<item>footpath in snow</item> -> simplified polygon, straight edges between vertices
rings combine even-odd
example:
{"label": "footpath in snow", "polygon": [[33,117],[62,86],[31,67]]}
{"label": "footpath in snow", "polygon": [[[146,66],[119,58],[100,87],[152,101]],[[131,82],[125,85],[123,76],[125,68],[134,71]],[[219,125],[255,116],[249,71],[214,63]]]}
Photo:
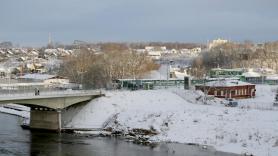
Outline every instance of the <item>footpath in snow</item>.
{"label": "footpath in snow", "polygon": [[[120,131],[127,134],[131,129],[140,129],[155,130],[158,134],[150,137],[149,139],[156,142],[160,141],[186,143],[194,143],[212,146],[221,151],[236,153],[250,153],[261,156],[276,156],[278,152],[278,114],[277,109],[271,107],[274,97],[274,87],[266,86],[258,86],[257,91],[257,98],[239,101],[239,107],[233,108],[223,106],[220,99],[213,99],[207,102],[210,105],[204,105],[202,101],[203,97],[203,93],[196,91],[186,91],[181,89],[129,91],[112,91],[106,93],[106,97],[102,97],[92,101],[88,104],[81,107],[72,107],[65,112],[77,114],[66,123],[66,127],[77,128],[109,128],[115,131]],[[263,109],[265,104],[267,109]],[[263,90],[262,94],[259,90]]]}

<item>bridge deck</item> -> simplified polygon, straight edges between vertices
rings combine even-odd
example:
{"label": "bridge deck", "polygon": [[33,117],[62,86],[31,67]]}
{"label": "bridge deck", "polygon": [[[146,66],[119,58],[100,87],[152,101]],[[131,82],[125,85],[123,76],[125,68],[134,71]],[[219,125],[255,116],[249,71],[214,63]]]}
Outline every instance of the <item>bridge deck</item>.
{"label": "bridge deck", "polygon": [[29,106],[38,106],[50,108],[55,109],[62,109],[77,103],[88,101],[96,97],[103,96],[102,91],[91,90],[89,91],[76,91],[48,92],[43,92],[39,95],[36,95],[33,93],[16,94],[0,95],[0,104],[14,103]]}

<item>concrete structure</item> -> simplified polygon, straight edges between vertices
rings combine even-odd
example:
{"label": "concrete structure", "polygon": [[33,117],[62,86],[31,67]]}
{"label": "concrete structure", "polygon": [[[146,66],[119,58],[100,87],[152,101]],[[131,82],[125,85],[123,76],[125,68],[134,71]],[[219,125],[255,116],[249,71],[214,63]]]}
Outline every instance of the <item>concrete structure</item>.
{"label": "concrete structure", "polygon": [[30,128],[35,129],[41,129],[48,130],[61,131],[63,128],[62,122],[63,116],[63,111],[67,108],[74,105],[81,104],[85,104],[93,99],[103,96],[105,95],[100,92],[93,91],[95,92],[78,93],[72,92],[75,94],[62,94],[50,95],[28,96],[22,96],[4,97],[0,98],[0,104],[14,103],[17,104],[23,105],[31,108],[30,121]]}

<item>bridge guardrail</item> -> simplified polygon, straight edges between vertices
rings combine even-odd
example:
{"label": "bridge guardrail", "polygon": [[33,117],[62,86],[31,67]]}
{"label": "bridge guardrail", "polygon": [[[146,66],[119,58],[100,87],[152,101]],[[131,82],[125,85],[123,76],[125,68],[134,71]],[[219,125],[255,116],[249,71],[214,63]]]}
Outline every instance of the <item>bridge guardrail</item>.
{"label": "bridge guardrail", "polygon": [[46,91],[48,90],[41,91],[40,90],[39,95],[35,95],[35,91],[23,91],[23,89],[21,93],[18,93],[18,90],[16,93],[0,90],[0,99],[11,97],[35,97],[57,95],[57,96],[60,95],[86,95],[94,93],[98,93],[99,95],[103,94],[103,91],[101,90],[62,90],[60,91],[61,90],[50,91],[52,90]]}

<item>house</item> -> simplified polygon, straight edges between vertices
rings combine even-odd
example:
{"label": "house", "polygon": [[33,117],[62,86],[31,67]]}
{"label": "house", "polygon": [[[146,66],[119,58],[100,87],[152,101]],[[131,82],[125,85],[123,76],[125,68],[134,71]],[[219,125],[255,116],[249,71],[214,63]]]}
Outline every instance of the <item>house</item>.
{"label": "house", "polygon": [[199,47],[194,47],[196,48],[188,49],[182,49],[181,48],[180,53],[188,57],[197,57],[201,52],[201,48]]}
{"label": "house", "polygon": [[266,76],[264,81],[266,84],[273,85],[277,85],[278,83],[278,75],[276,74],[272,74],[274,75],[270,75]]}
{"label": "house", "polygon": [[210,48],[208,49],[211,49],[218,46],[222,45],[229,42],[227,41],[229,40],[226,40],[218,38],[219,39],[213,40],[213,41],[209,43],[208,47]]}
{"label": "house", "polygon": [[255,91],[256,93],[255,85],[250,83],[240,81],[236,80],[228,79],[230,80],[224,79],[220,79],[217,81],[211,81],[200,85],[196,85],[195,88],[196,90],[200,90],[209,95],[211,95],[220,98],[250,98],[255,97]]}
{"label": "house", "polygon": [[184,80],[184,77],[190,76],[186,73],[188,72],[183,68],[178,67],[174,67],[170,66],[169,73],[170,71],[169,76],[169,78],[175,79]]}
{"label": "house", "polygon": [[146,46],[145,49],[146,51],[150,51],[154,50],[154,47],[150,46]]}
{"label": "house", "polygon": [[251,70],[249,70],[249,71],[242,74],[242,76],[246,82],[252,83],[255,84],[261,84],[263,81],[263,76],[262,78],[261,74],[258,73]]}
{"label": "house", "polygon": [[148,56],[155,60],[159,60],[161,57],[161,52],[159,51],[149,51],[148,54]]}
{"label": "house", "polygon": [[45,88],[52,88],[69,89],[75,89],[79,88],[79,85],[74,83],[70,83],[70,80],[64,77],[55,75],[41,74],[37,74],[37,73],[35,74],[27,74],[18,78],[19,81],[22,82],[27,83],[25,82],[32,83],[38,83],[42,84]]}
{"label": "house", "polygon": [[49,78],[43,81],[46,86],[51,87],[67,88],[66,85],[67,87],[70,83],[69,79],[68,79],[64,77],[59,76],[55,76],[50,78]]}

